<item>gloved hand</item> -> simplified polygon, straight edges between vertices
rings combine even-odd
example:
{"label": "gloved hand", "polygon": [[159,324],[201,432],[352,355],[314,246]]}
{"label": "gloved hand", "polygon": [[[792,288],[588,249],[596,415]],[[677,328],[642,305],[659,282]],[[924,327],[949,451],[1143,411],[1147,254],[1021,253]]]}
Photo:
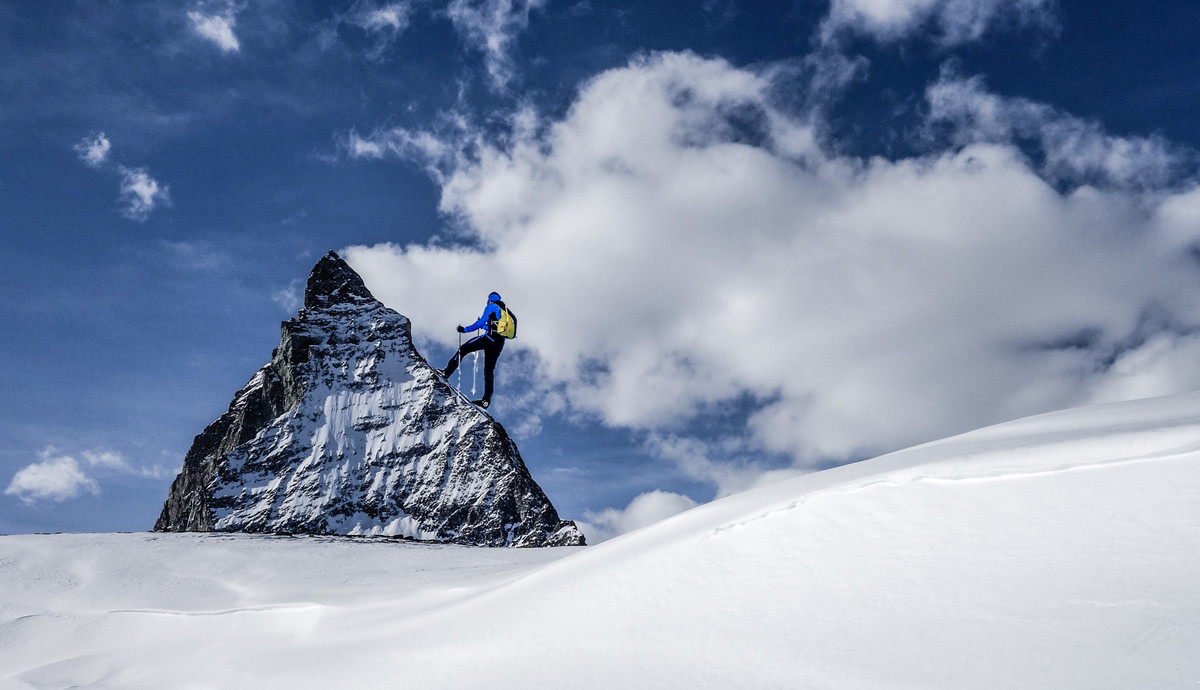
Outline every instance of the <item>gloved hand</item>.
{"label": "gloved hand", "polygon": [[460,333],[465,333],[466,331],[464,327],[465,326],[460,325],[458,326],[457,327],[457,332]]}

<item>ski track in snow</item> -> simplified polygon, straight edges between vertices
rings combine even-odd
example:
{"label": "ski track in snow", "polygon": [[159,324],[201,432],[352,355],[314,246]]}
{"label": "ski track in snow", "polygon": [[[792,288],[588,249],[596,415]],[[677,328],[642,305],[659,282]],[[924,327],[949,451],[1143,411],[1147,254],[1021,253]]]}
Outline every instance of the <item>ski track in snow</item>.
{"label": "ski track in snow", "polygon": [[105,611],[103,615],[120,615],[124,614],[137,615],[170,616],[196,617],[203,616],[227,616],[243,614],[313,611],[328,608],[322,604],[312,603],[297,603],[295,604],[265,605],[222,610],[208,611],[171,610],[161,609],[116,609]]}
{"label": "ski track in snow", "polygon": [[[1033,478],[1078,471],[1089,471],[1131,464],[1160,462],[1200,455],[1200,444],[1190,444],[1188,449],[1181,452],[1162,455],[1154,453],[1090,462],[1084,461],[1041,469],[998,469],[972,474],[943,475],[929,474],[914,475],[906,479],[898,480],[884,478],[860,483],[849,483],[814,492],[785,505],[746,519],[713,529],[707,536],[718,536],[722,533],[772,516],[801,508],[814,501],[833,495],[852,493],[875,489],[899,489],[923,483],[961,483]],[[1200,427],[1195,433],[1200,437]]]}

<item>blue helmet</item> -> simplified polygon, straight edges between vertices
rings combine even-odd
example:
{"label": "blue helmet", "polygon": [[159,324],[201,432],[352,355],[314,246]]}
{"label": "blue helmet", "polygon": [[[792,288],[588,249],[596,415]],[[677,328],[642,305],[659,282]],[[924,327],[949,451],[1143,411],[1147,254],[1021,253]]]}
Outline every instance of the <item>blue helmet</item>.
{"label": "blue helmet", "polygon": [[496,302],[501,301],[501,297],[499,293],[495,292],[491,292],[488,297],[488,302]]}

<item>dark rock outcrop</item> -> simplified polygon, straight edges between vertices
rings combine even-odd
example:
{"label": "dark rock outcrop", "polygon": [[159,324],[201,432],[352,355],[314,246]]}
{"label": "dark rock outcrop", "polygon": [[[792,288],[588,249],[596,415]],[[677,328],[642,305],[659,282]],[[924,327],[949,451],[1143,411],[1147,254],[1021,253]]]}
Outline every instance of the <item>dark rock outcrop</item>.
{"label": "dark rock outcrop", "polygon": [[300,315],[282,324],[282,338],[272,357],[234,397],[229,410],[196,437],[155,526],[155,531],[223,531],[320,534],[382,534],[445,542],[493,546],[582,545],[585,540],[572,521],[563,521],[527,470],[517,448],[502,426],[454,391],[413,348],[409,319],[377,302],[358,275],[332,251],[311,271]]}

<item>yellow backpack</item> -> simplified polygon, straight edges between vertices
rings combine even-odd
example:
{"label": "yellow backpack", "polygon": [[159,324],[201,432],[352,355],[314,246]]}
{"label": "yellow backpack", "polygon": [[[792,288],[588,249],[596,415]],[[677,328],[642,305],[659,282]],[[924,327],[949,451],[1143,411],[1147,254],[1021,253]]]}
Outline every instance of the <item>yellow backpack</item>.
{"label": "yellow backpack", "polygon": [[517,324],[517,320],[515,316],[506,306],[503,301],[497,301],[497,304],[500,308],[500,317],[495,321],[494,332],[507,339],[512,339],[516,337]]}

